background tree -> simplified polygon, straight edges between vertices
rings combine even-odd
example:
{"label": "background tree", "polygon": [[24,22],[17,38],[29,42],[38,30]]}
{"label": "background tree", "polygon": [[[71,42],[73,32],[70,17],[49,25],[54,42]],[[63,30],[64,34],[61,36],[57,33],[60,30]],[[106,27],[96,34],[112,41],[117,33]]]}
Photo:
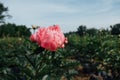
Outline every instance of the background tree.
{"label": "background tree", "polygon": [[116,24],[112,26],[110,26],[111,30],[111,34],[114,35],[116,35],[120,34],[120,23],[118,24]]}
{"label": "background tree", "polygon": [[4,4],[0,2],[0,23],[3,23],[4,22],[4,18],[7,16],[9,16],[4,13],[8,11],[8,8],[3,5]]}
{"label": "background tree", "polygon": [[87,29],[86,26],[82,25],[78,27],[77,32],[80,36],[83,36],[86,32]]}
{"label": "background tree", "polygon": [[97,35],[98,30],[94,28],[89,28],[91,29],[87,29],[87,33],[91,36]]}
{"label": "background tree", "polygon": [[7,37],[5,36],[12,37],[22,37],[27,36],[25,37],[30,36],[31,33],[29,28],[28,28],[24,25],[19,25],[8,23],[9,24],[4,24],[0,26],[0,37]]}

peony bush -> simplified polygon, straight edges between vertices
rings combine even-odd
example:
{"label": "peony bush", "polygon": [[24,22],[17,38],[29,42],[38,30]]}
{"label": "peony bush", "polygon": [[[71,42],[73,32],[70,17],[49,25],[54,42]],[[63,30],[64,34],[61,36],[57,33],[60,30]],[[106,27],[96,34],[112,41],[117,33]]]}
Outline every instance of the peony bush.
{"label": "peony bush", "polygon": [[[37,64],[38,64],[37,66],[38,70],[34,72],[37,72],[37,74],[34,74],[35,79],[41,79],[43,78],[52,80],[53,79],[57,80],[56,79],[60,80],[62,77],[63,76],[67,78],[68,79],[70,79],[73,73],[69,73],[70,68],[71,69],[74,69],[75,66],[79,64],[78,63],[76,60],[69,59],[69,61],[66,55],[65,57],[66,52],[69,52],[64,49],[65,47],[65,43],[69,43],[68,42],[67,38],[66,38],[58,25],[52,25],[54,26],[50,26],[46,28],[47,27],[40,27],[37,32],[31,35],[30,38],[31,41],[36,43],[38,46],[38,47],[35,53],[36,54],[37,53],[38,55],[37,56],[35,55],[35,58],[39,58],[36,60],[38,60]],[[38,76],[39,73],[39,78]],[[39,62],[39,65],[38,63]]]}
{"label": "peony bush", "polygon": [[[65,77],[68,79],[69,79],[75,74],[70,72],[68,72],[72,69],[75,69],[76,65],[78,65],[78,63],[77,61],[72,59],[68,59],[69,55],[71,52],[70,50],[65,49],[65,43],[68,43],[67,38],[66,38],[58,25],[53,25],[55,26],[45,27],[39,28],[38,31],[30,36],[30,39],[26,38],[15,38],[1,39],[0,42],[0,64],[1,62],[0,71],[0,80],[43,80],[59,80],[63,77]],[[18,46],[19,44],[19,48]]]}

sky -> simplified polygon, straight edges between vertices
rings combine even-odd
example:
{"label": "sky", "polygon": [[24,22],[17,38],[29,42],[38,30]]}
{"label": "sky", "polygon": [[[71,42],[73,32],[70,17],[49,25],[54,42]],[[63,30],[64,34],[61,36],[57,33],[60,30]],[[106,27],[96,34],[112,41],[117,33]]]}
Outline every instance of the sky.
{"label": "sky", "polygon": [[89,28],[99,28],[97,29],[104,28],[109,28],[110,25],[113,25],[117,23],[120,23],[120,0],[1,0],[2,3],[9,9],[8,13],[12,16],[12,18],[6,19],[6,22],[14,23],[18,25],[26,25],[27,27],[31,27],[31,25],[46,27],[57,24],[58,25],[60,26],[64,33],[65,32],[76,31],[79,26],[82,25],[86,25],[88,29]]}

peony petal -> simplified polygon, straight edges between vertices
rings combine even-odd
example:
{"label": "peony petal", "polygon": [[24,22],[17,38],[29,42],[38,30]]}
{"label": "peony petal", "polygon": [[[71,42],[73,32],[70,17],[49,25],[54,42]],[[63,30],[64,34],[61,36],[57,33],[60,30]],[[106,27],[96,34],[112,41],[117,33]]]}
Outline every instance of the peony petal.
{"label": "peony petal", "polygon": [[36,42],[36,34],[32,34],[30,37],[30,40],[34,42]]}

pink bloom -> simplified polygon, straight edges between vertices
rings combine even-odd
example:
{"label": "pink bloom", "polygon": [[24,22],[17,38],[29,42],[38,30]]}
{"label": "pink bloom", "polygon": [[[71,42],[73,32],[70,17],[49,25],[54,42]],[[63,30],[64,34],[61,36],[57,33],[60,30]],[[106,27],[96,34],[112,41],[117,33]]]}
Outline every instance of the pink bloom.
{"label": "pink bloom", "polygon": [[32,34],[30,37],[30,40],[34,42],[36,42],[36,34]]}
{"label": "pink bloom", "polygon": [[67,38],[66,39],[63,33],[58,25],[53,25],[55,26],[51,26],[47,28],[39,28],[37,32],[36,33],[31,35],[30,39],[31,41],[35,41],[39,44],[38,45],[48,50],[54,51],[58,48],[60,48],[58,47],[64,48],[65,44],[64,46],[64,43],[68,43]]}

